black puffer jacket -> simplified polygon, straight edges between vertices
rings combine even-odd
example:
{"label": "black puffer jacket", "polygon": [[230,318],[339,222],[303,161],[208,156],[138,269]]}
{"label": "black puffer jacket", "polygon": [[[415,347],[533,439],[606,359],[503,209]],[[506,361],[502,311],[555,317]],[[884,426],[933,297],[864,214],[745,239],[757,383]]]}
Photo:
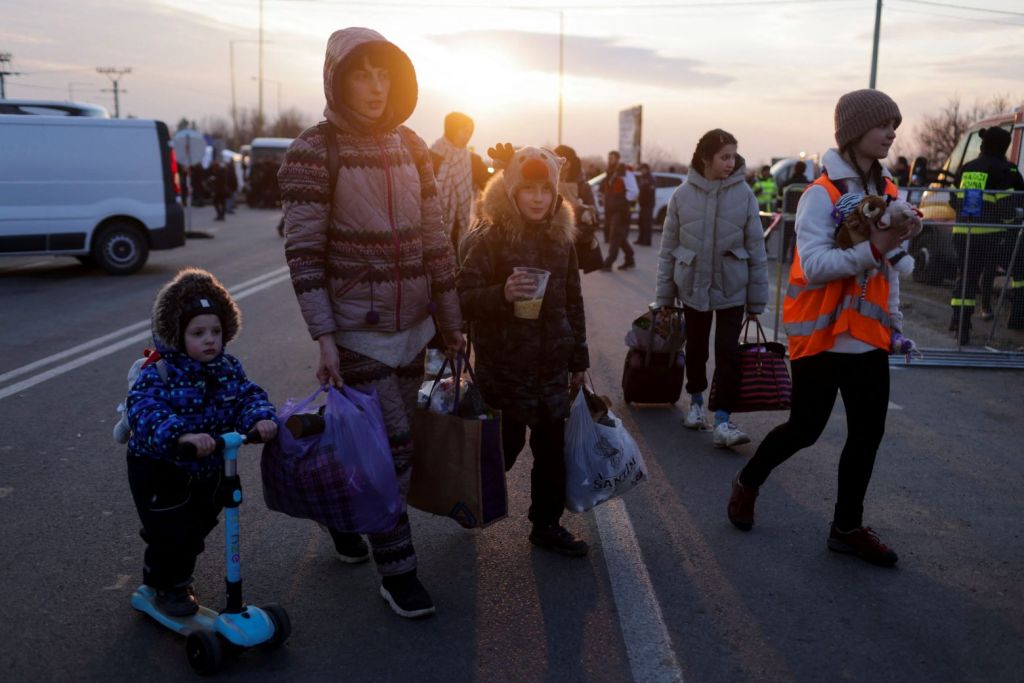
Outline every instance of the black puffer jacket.
{"label": "black puffer jacket", "polygon": [[[573,215],[564,203],[546,225],[526,224],[506,194],[501,173],[490,180],[478,209],[483,218],[475,224],[460,244],[461,267],[456,281],[464,318],[470,321],[476,357],[476,374],[483,397],[490,406],[501,409],[507,418],[530,424],[566,417],[569,410],[568,387],[569,373],[589,368],[584,309],[576,254],[573,244]],[[504,284],[517,265],[540,268],[551,272],[539,320],[516,319],[512,305],[504,298]]]}

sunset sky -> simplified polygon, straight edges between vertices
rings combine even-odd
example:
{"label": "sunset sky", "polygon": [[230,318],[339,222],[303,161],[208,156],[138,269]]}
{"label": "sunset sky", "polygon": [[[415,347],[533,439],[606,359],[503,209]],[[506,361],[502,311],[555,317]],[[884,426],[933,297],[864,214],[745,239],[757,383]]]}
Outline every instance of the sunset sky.
{"label": "sunset sky", "polygon": [[[265,111],[274,118],[280,89],[281,108],[297,108],[313,123],[323,117],[322,62],[326,39],[334,29],[362,25],[378,30],[410,54],[419,75],[421,100],[409,124],[430,143],[441,134],[443,114],[458,109],[477,119],[473,144],[481,151],[500,139],[522,144],[557,144],[559,7],[564,9],[566,78],[563,141],[584,154],[603,154],[617,144],[617,111],[639,104],[644,106],[644,143],[681,160],[688,159],[700,134],[717,126],[734,132],[749,163],[801,152],[820,153],[832,144],[832,107],[841,93],[868,85],[875,0],[649,1],[578,0],[560,3],[543,0],[346,2],[327,0],[264,0]],[[123,79],[122,113],[176,123],[179,118],[228,117],[230,109],[229,40],[248,41],[257,38],[258,0],[32,0],[0,0],[0,51],[13,53],[12,70],[24,73],[7,79],[7,97],[67,99],[70,86],[76,100],[96,102],[114,110],[106,78],[95,73],[95,66],[130,66],[134,71]],[[914,155],[913,132],[922,115],[933,111],[956,93],[969,105],[1003,93],[1024,104],[1024,4],[1018,0],[885,0],[877,86],[895,98],[905,115],[897,150]],[[253,42],[235,43],[235,79],[239,108],[256,106],[257,45]]]}

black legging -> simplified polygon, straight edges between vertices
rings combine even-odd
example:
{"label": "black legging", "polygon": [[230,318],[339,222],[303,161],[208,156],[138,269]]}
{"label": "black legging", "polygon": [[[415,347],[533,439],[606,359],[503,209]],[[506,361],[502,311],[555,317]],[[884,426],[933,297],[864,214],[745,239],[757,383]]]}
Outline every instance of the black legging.
{"label": "black legging", "polygon": [[754,456],[740,474],[740,483],[756,487],[762,485],[772,470],[798,451],[814,444],[822,433],[832,412],[837,392],[841,393],[847,416],[847,438],[840,458],[838,474],[838,492],[833,523],[843,531],[862,526],[863,502],[873,469],[876,453],[884,433],[889,400],[889,372],[887,351],[876,349],[865,353],[851,354],[827,352],[794,360],[792,364],[793,395],[789,421],[773,429],[763,440]]}
{"label": "black legging", "polygon": [[739,379],[737,360],[738,340],[744,320],[744,305],[710,311],[700,311],[684,305],[687,339],[685,361],[687,382],[686,391],[691,395],[703,392],[708,386],[706,366],[709,355],[709,340],[713,317],[715,322],[715,360],[716,368],[714,378],[716,385],[715,393],[717,401],[716,408],[731,413],[735,402]]}

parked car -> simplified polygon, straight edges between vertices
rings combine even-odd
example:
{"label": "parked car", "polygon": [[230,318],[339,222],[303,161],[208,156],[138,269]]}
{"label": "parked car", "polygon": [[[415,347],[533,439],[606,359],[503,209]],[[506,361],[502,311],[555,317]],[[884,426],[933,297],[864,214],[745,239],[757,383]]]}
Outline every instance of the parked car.
{"label": "parked car", "polygon": [[[663,172],[652,172],[655,179],[655,202],[654,213],[655,229],[660,230],[666,216],[668,203],[676,189],[686,181],[686,174]],[[599,221],[603,221],[603,202],[599,191],[600,185],[606,174],[601,173],[587,181],[594,193]],[[635,223],[639,219],[635,202],[631,209],[631,222]]]}
{"label": "parked car", "polygon": [[998,126],[1011,132],[1011,144],[1007,154],[1008,159],[1021,167],[1024,162],[1024,104],[1009,112],[986,118],[973,124],[962,136],[939,171],[937,182],[931,184],[929,190],[922,193],[919,204],[925,223],[924,231],[911,243],[911,253],[915,259],[914,281],[937,285],[954,277],[956,270],[956,255],[953,247],[952,232],[956,214],[950,203],[951,189],[958,186],[961,169],[980,155],[981,139],[979,134],[982,129]]}
{"label": "parked car", "polygon": [[66,255],[97,264],[112,274],[136,273],[146,262],[150,250],[184,246],[184,213],[176,198],[175,178],[176,164],[167,126],[161,121],[109,119],[79,116],[42,116],[0,115],[0,255]]}
{"label": "parked car", "polygon": [[63,101],[32,100],[14,99],[0,99],[0,115],[35,115],[58,116],[78,116],[98,118],[110,118],[108,111],[100,105]]}

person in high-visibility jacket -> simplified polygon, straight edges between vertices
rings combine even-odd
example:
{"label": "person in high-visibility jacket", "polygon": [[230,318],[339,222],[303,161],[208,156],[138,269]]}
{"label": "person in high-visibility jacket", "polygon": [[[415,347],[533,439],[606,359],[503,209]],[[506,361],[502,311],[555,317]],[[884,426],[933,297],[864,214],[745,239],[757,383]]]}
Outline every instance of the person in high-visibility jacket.
{"label": "person in high-visibility jacket", "polygon": [[863,502],[884,431],[889,399],[889,357],[893,332],[901,329],[898,276],[890,261],[898,258],[901,242],[921,227],[918,220],[899,230],[874,230],[867,241],[845,250],[836,246],[835,235],[840,216],[836,201],[844,193],[896,194],[890,175],[878,162],[886,158],[902,118],[896,102],[878,90],[859,90],[842,95],[835,108],[835,137],[839,148],[830,150],[823,157],[825,175],[809,187],[799,201],[796,218],[796,248],[782,315],[788,337],[792,372],[792,398],[790,420],[772,430],[763,440],[752,458],[734,480],[727,511],[730,521],[743,531],[753,528],[754,506],[759,489],[773,469],[798,451],[815,443],[829,420],[838,393],[842,395],[847,421],[847,438],[839,462],[837,502],[827,544],[831,550],[855,555],[880,566],[893,566],[899,558],[863,521]]}
{"label": "person in high-visibility jacket", "polygon": [[[993,127],[980,131],[981,143],[980,156],[964,165],[959,178],[959,190],[951,195],[950,203],[958,214],[957,224],[953,227],[953,240],[957,255],[958,274],[952,290],[951,303],[952,313],[949,330],[959,332],[959,345],[968,345],[970,341],[971,318],[976,305],[978,291],[991,293],[996,264],[1001,261],[1004,267],[1010,267],[1009,260],[1018,231],[995,227],[974,227],[972,223],[996,224],[1017,222],[1014,210],[1020,203],[1019,196],[1015,198],[1012,192],[1024,190],[1024,180],[1016,166],[1006,159],[1005,154],[1011,140],[1011,134],[1003,128]],[[964,216],[967,189],[983,190],[980,216]],[[1020,308],[1023,304],[1019,300],[1023,294],[1013,290],[1011,308]],[[1017,260],[1024,260],[1024,255],[1018,250]],[[1017,264],[1012,264],[1014,272],[1018,270]]]}
{"label": "person in high-visibility jacket", "polygon": [[757,198],[760,210],[764,212],[771,212],[775,209],[779,194],[778,186],[770,172],[770,167],[766,165],[761,167],[759,174],[752,186],[753,192]]}

